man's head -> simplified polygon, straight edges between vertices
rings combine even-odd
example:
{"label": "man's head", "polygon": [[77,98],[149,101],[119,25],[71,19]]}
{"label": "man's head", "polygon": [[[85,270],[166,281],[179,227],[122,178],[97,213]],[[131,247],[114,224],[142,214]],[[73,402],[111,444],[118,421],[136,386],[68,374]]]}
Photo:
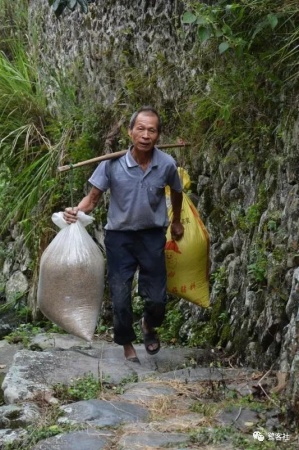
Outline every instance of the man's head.
{"label": "man's head", "polygon": [[150,151],[153,149],[157,142],[160,134],[161,128],[161,120],[159,115],[155,109],[150,106],[144,106],[134,113],[130,120],[128,133],[132,141],[135,152],[142,152],[142,153]]}
{"label": "man's head", "polygon": [[135,112],[133,114],[131,117],[129,124],[129,130],[132,130],[135,124],[137,117],[140,113],[143,113],[148,115],[152,115],[156,116],[158,121],[157,123],[158,127],[158,131],[159,135],[160,135],[162,127],[162,122],[161,118],[156,109],[151,106],[143,106],[140,108]]}

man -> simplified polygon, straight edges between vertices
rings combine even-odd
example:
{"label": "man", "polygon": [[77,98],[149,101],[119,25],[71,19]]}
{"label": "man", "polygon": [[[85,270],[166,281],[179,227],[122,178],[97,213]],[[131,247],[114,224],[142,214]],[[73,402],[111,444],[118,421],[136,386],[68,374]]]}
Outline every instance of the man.
{"label": "man", "polygon": [[165,186],[170,185],[170,196],[173,212],[171,227],[172,239],[177,240],[182,238],[184,231],[180,218],[182,203],[182,188],[174,159],[156,147],[161,130],[161,121],[156,109],[146,105],[134,113],[130,121],[128,133],[133,144],[127,153],[120,158],[102,162],[94,172],[89,180],[92,186],[90,192],[75,209],[65,208],[64,217],[68,223],[76,222],[78,209],[88,214],[95,208],[104,192],[110,188],[110,199],[104,240],[106,249],[108,278],[113,307],[114,339],[117,344],[123,345],[125,358],[130,361],[139,362],[136,352],[132,344],[136,337],[133,327],[133,316],[131,294],[134,275],[138,268],[138,292],[144,300],[144,315],[140,322],[146,350],[151,356],[160,350],[160,342],[154,328],[161,326],[165,315],[166,297],[166,273],[164,249],[166,240],[165,233],[169,223],[165,195]]}

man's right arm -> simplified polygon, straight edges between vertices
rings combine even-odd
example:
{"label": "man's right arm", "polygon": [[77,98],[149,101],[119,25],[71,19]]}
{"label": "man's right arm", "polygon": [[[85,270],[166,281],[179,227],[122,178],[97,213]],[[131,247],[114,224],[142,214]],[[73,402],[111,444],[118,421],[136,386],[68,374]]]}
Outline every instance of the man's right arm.
{"label": "man's right arm", "polygon": [[69,207],[65,209],[63,216],[66,222],[69,223],[73,223],[77,221],[77,214],[79,210],[85,213],[89,213],[96,207],[102,196],[103,193],[104,192],[93,186],[90,191],[88,195],[84,197],[81,201],[77,206],[73,208]]}

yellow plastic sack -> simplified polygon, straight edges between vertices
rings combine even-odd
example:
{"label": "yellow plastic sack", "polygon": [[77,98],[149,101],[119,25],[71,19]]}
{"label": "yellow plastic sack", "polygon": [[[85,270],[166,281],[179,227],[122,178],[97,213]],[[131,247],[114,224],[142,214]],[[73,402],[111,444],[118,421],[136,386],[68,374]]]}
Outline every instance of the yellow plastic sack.
{"label": "yellow plastic sack", "polygon": [[[167,275],[167,290],[170,294],[174,294],[191,302],[205,308],[209,306],[209,236],[196,208],[185,192],[183,192],[183,200],[181,216],[181,221],[184,226],[184,235],[182,239],[178,241],[171,240],[170,226],[167,231],[167,240],[165,248]],[[169,205],[168,212],[170,223],[172,219],[172,209]],[[186,187],[186,173],[184,173],[183,186]]]}
{"label": "yellow plastic sack", "polygon": [[180,177],[183,188],[185,190],[189,189],[191,185],[191,182],[190,177],[188,173],[184,168],[180,167],[177,168],[179,176]]}

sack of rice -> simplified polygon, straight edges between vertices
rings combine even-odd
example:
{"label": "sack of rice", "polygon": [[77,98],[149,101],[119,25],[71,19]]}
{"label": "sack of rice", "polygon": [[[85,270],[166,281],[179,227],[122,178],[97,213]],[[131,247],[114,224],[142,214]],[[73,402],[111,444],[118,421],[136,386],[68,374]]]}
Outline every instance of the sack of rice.
{"label": "sack of rice", "polygon": [[[210,304],[209,293],[209,250],[210,242],[208,232],[204,225],[196,208],[187,194],[183,191],[183,199],[181,215],[181,221],[184,226],[184,234],[181,240],[177,241],[172,240],[169,226],[167,231],[165,251],[167,275],[167,290],[168,292],[204,308],[208,308]],[[191,182],[189,175],[185,169],[178,167],[179,174],[184,189],[189,189]],[[167,186],[166,191],[169,221],[171,222],[173,215],[170,199],[170,191]]]}
{"label": "sack of rice", "polygon": [[64,221],[62,212],[53,214],[51,219],[61,229],[45,250],[41,257],[37,295],[37,300],[39,308],[46,317],[67,332],[91,342],[98,321],[104,288],[104,258],[100,249],[86,230],[85,227],[92,222],[93,218],[79,211],[77,222],[69,225]]}
{"label": "sack of rice", "polygon": [[[180,241],[173,241],[171,237],[170,227],[168,228],[166,236],[167,240],[165,248],[166,265],[167,273],[167,291],[204,308],[208,308],[210,304],[209,297],[209,235],[201,219],[197,210],[185,192],[183,195],[183,202],[181,216],[181,221],[184,226],[184,235]],[[170,206],[168,212],[170,220],[172,220],[173,212]]]}

